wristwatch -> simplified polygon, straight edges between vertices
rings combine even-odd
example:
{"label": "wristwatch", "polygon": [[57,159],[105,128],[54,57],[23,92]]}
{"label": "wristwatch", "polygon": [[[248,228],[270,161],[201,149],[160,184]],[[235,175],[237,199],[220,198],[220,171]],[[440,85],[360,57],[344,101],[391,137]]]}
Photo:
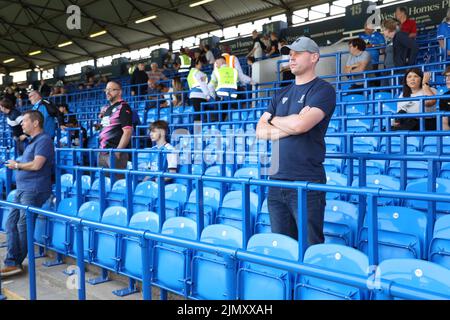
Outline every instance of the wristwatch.
{"label": "wristwatch", "polygon": [[268,120],[267,122],[269,122],[267,123],[273,126],[274,125],[270,122],[273,120],[274,116],[273,113]]}

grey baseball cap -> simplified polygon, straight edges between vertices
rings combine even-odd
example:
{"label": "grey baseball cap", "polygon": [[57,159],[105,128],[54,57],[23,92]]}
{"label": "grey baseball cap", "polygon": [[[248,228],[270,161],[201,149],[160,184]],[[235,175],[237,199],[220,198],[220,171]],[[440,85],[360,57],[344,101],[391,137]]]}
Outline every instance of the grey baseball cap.
{"label": "grey baseball cap", "polygon": [[281,48],[281,54],[286,55],[290,54],[290,50],[293,50],[298,52],[302,52],[307,51],[312,53],[316,53],[320,54],[320,50],[319,47],[315,41],[307,37],[303,36],[302,36],[297,39],[290,45],[285,46]]}

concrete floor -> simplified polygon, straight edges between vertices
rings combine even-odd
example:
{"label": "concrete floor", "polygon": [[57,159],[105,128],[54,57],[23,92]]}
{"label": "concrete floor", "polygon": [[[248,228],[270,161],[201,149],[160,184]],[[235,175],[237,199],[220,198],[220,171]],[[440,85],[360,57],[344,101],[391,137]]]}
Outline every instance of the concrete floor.
{"label": "concrete floor", "polygon": [[[71,258],[65,258],[65,264],[49,268],[44,266],[42,263],[51,259],[47,257],[36,259],[37,296],[38,300],[78,300],[78,291],[75,289],[69,289],[71,285],[69,277],[62,272],[72,266],[76,266],[76,261]],[[119,297],[113,294],[112,291],[128,287],[128,278],[116,275],[111,275],[112,280],[108,282],[94,286],[86,283],[86,294],[87,300],[142,300],[142,293],[140,292],[124,297]],[[29,292],[28,259],[23,263],[24,272],[18,275],[2,279],[1,285],[3,294],[10,300],[29,300]],[[101,269],[87,264],[86,269],[86,280],[98,277]],[[6,248],[0,248],[0,264],[3,268],[3,262],[6,255]],[[160,292],[158,288],[152,287],[153,299],[159,299]],[[169,294],[169,300],[179,300],[184,298],[175,295]],[[3,234],[0,234],[0,243],[6,242],[6,236]]]}

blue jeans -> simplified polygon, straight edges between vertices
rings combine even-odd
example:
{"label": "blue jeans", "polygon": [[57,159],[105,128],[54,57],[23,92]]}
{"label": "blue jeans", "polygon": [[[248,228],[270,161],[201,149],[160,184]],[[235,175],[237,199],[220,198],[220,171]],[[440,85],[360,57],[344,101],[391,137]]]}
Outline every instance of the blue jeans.
{"label": "blue jeans", "polygon": [[[7,247],[7,255],[5,261],[5,266],[9,267],[16,266],[21,266],[27,255],[27,237],[26,214],[24,210],[12,209],[7,219],[6,223]],[[14,203],[35,207],[41,207],[51,195],[51,192],[39,192],[39,193],[27,191],[22,191],[18,190],[16,193]]]}
{"label": "blue jeans", "polygon": [[[298,240],[298,230],[297,226],[298,212],[298,190],[292,189],[270,187],[268,197],[268,208],[270,216],[271,226],[272,232],[286,235],[294,239]],[[324,243],[323,225],[326,202],[326,196],[324,192],[314,191],[307,192],[308,224],[308,245],[312,245]],[[310,181],[312,182],[325,184],[325,181]]]}

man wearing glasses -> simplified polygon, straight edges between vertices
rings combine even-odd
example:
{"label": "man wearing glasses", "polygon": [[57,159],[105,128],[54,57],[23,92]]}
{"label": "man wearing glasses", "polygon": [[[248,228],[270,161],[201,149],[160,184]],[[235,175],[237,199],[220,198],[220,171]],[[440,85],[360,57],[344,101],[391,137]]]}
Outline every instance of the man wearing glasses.
{"label": "man wearing glasses", "polygon": [[[107,84],[105,91],[107,100],[109,101],[109,105],[103,108],[101,112],[101,123],[102,129],[99,137],[101,149],[127,149],[129,146],[132,134],[132,111],[130,107],[122,98],[122,88],[119,83],[112,81]],[[123,169],[127,168],[128,157],[127,153],[118,152],[114,153],[114,164],[112,167],[110,160],[110,156],[108,152],[101,152],[99,155],[98,163],[100,167],[108,168]],[[116,175],[116,179],[124,179],[124,174]]]}
{"label": "man wearing glasses", "polygon": [[[450,98],[443,98],[445,99],[440,99],[440,101],[439,105],[440,109],[438,110],[448,112],[450,111]],[[447,89],[448,89],[445,95],[450,95],[450,66],[445,69],[444,73]],[[448,131],[450,130],[450,128],[449,117],[443,117],[443,130]]]}

